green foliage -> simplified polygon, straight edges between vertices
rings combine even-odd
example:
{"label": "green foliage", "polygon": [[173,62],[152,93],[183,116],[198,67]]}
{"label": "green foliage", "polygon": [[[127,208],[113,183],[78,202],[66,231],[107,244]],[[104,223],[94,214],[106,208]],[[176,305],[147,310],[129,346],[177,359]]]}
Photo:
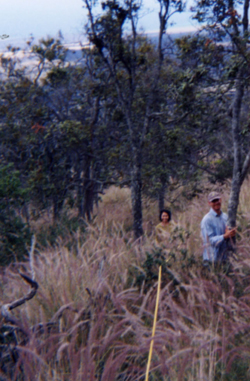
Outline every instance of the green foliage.
{"label": "green foliage", "polygon": [[61,38],[56,39],[49,37],[46,38],[48,39],[41,38],[43,39],[39,40],[39,45],[33,45],[32,48],[32,52],[35,53],[40,59],[42,63],[44,60],[48,60],[50,62],[54,61],[54,60],[59,58],[62,61],[64,61],[66,56],[67,50],[62,44]]}
{"label": "green foliage", "polygon": [[[31,79],[25,68],[20,72],[12,71],[11,81],[7,74],[14,59],[4,68],[7,80],[1,82],[1,93],[0,112],[1,120],[0,137],[6,162],[12,162],[20,172],[25,186],[30,185],[32,202],[40,209],[53,206],[54,218],[58,219],[65,203],[69,200],[72,207],[77,206],[80,216],[90,218],[99,193],[110,183],[130,184],[134,189],[132,206],[134,218],[139,220],[133,225],[139,236],[142,232],[141,193],[159,200],[159,206],[164,204],[166,195],[182,185],[189,189],[184,191],[189,199],[201,191],[203,171],[207,171],[215,183],[231,176],[232,150],[232,140],[228,128],[230,121],[231,88],[225,81],[234,80],[242,59],[236,54],[229,53],[226,45],[218,44],[211,36],[201,33],[176,40],[172,46],[166,44],[166,49],[157,48],[149,39],[132,29],[129,35],[126,27],[131,21],[135,27],[140,5],[136,2],[105,1],[102,5],[102,14],[91,19],[88,28],[88,36],[93,45],[90,49],[83,49],[84,59],[80,65],[66,62],[67,54],[61,36],[57,39],[48,37],[29,47],[38,60],[38,65],[34,68],[35,80]],[[164,30],[172,10],[182,11],[182,1],[160,2],[160,21]],[[242,146],[246,151],[249,143],[243,139],[248,136],[249,127],[247,123],[242,123]],[[196,5],[204,10],[211,7],[223,8],[226,2],[219,4],[204,1]],[[230,11],[223,20],[238,16]],[[86,1],[91,16],[93,3]],[[247,102],[245,102],[246,111],[242,117],[248,120]]]}
{"label": "green foliage", "polygon": [[212,176],[209,177],[209,181],[210,179],[211,183],[215,183],[217,181],[222,182],[220,183],[226,182],[224,181],[232,176],[233,167],[233,163],[232,160],[220,159],[214,162],[214,166],[215,174],[212,178]]}
{"label": "green foliage", "polygon": [[218,363],[215,374],[214,381],[250,381],[250,377],[249,360],[248,358],[242,358],[238,355],[232,362],[232,363],[228,368],[227,370],[223,369],[224,368],[225,368],[222,363]]}
{"label": "green foliage", "polygon": [[[162,266],[162,287],[171,282],[174,288],[179,284],[178,276],[175,275],[175,271],[172,271],[171,268],[175,262],[174,267],[180,269],[184,267],[189,267],[197,262],[192,258],[185,260],[183,260],[177,263],[177,259],[176,255],[172,252],[167,255],[165,251],[159,248],[155,248],[155,249],[152,253],[147,252],[145,261],[142,263],[141,268],[135,267],[129,267],[127,283],[128,287],[134,285],[140,288],[143,286],[144,293],[146,292],[157,282],[159,274],[159,267]],[[186,253],[183,252],[183,257],[186,257]]]}
{"label": "green foliage", "polygon": [[[82,244],[84,239],[84,234],[86,227],[86,222],[82,218],[74,217],[68,218],[67,213],[63,213],[59,221],[55,221],[54,224],[42,227],[37,235],[37,240],[38,244],[42,247],[46,247],[55,246],[59,244],[61,239],[67,240],[66,246],[71,249],[76,253],[77,251],[77,244]],[[75,240],[76,236],[78,236],[78,242]]]}
{"label": "green foliage", "polygon": [[22,189],[20,178],[20,173],[14,170],[13,165],[0,165],[0,254],[0,265],[6,265],[14,261],[23,260],[27,254],[27,247],[30,243],[31,237],[31,233],[29,228],[17,214],[16,210],[23,205],[23,204],[28,197],[28,189]]}
{"label": "green foliage", "polygon": [[30,229],[27,225],[23,223],[22,219],[13,213],[9,214],[8,218],[4,217],[2,213],[0,213],[0,236],[1,234],[0,243],[0,249],[1,253],[0,260],[0,265],[3,266],[7,265],[12,262],[21,261],[27,258],[28,250],[32,235]]}
{"label": "green foliage", "polygon": [[48,80],[50,81],[52,85],[55,85],[59,83],[61,84],[65,84],[69,79],[68,70],[64,68],[60,68],[54,67],[47,75]]}

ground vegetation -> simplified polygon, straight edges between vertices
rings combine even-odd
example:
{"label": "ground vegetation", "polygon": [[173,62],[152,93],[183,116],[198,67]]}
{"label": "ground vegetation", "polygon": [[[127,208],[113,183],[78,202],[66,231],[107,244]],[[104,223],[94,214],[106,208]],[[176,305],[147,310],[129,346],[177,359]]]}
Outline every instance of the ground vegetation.
{"label": "ground vegetation", "polygon": [[[238,248],[237,255],[229,259],[230,266],[207,269],[202,266],[202,244],[199,235],[199,223],[207,208],[205,195],[187,203],[185,198],[179,197],[172,209],[176,227],[170,239],[168,255],[154,244],[154,227],[157,223],[158,203],[144,200],[144,212],[146,216],[143,228],[147,234],[142,242],[137,242],[133,239],[130,190],[111,187],[103,197],[93,222],[86,225],[84,231],[66,232],[65,228],[57,236],[56,245],[45,248],[35,243],[29,252],[34,253],[25,261],[13,264],[2,271],[0,281],[1,298],[4,307],[28,293],[28,287],[19,276],[20,271],[39,285],[36,295],[21,306],[10,311],[1,324],[1,378],[10,377],[14,380],[33,380],[37,378],[51,380],[144,380],[151,338],[159,266],[163,266],[159,307],[150,373],[150,380],[192,380],[196,379],[221,380],[249,379],[249,265],[249,197],[248,181],[242,189],[240,203]],[[36,229],[54,223],[45,219],[38,224],[36,220]],[[226,209],[230,191],[225,187],[223,201]]]}

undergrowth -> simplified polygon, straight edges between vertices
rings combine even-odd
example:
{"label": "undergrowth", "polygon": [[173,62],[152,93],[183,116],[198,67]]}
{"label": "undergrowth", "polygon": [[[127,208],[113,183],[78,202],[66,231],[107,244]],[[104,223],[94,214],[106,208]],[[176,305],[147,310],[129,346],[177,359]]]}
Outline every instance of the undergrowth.
{"label": "undergrowth", "polygon": [[[36,296],[21,307],[11,311],[16,321],[14,338],[3,333],[6,326],[2,320],[0,334],[15,344],[15,360],[9,346],[3,343],[0,362],[3,379],[32,381],[36,380],[61,381],[144,381],[153,324],[159,266],[163,266],[159,308],[149,380],[166,381],[194,381],[198,380],[221,381],[250,380],[249,360],[250,352],[250,290],[249,286],[250,266],[249,251],[250,247],[248,226],[244,219],[244,205],[240,205],[242,229],[238,237],[236,254],[230,258],[228,266],[208,267],[204,266],[201,259],[202,249],[199,234],[199,225],[202,215],[208,211],[204,199],[196,200],[180,213],[173,212],[176,228],[167,249],[158,247],[154,241],[154,227],[157,223],[157,212],[153,221],[144,221],[147,233],[141,241],[135,242],[128,227],[131,221],[128,215],[125,194],[121,203],[116,192],[116,203],[109,210],[104,201],[100,204],[96,219],[90,224],[78,225],[76,218],[55,227],[53,241],[48,231],[40,230],[37,235],[44,235],[44,245],[39,244],[36,248],[33,268],[39,287]],[[14,263],[2,272],[0,280],[0,293],[3,305],[29,292],[19,275],[19,270],[31,276],[30,262]],[[152,203],[152,210],[157,207]],[[153,214],[148,210],[148,216]]]}

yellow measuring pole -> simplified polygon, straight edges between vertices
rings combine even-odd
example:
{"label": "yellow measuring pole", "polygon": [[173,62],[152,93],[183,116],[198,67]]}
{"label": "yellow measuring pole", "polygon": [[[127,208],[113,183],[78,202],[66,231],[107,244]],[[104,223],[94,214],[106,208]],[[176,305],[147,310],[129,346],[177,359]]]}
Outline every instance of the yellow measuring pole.
{"label": "yellow measuring pole", "polygon": [[145,381],[148,381],[149,372],[151,360],[153,348],[153,338],[155,334],[156,325],[157,317],[159,302],[160,289],[161,279],[161,271],[162,269],[160,265],[159,269],[158,282],[157,292],[156,303],[155,307],[154,318],[152,334],[152,338],[151,340],[149,354],[147,366],[146,373]]}

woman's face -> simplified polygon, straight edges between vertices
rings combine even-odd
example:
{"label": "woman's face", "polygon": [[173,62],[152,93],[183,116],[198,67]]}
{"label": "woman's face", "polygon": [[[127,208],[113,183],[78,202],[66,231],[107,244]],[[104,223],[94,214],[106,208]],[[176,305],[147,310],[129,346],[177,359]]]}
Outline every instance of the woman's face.
{"label": "woman's face", "polygon": [[162,223],[163,222],[165,223],[169,221],[169,217],[168,213],[164,212],[163,212],[161,216]]}

